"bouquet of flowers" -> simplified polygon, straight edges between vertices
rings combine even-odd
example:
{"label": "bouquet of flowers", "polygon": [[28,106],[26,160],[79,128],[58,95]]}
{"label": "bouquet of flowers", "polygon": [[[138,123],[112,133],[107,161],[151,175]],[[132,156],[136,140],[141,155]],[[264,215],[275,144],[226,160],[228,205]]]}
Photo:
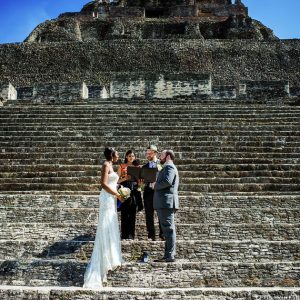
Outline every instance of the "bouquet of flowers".
{"label": "bouquet of flowers", "polygon": [[121,186],[118,190],[118,192],[125,200],[129,198],[130,196],[131,190],[129,188],[125,187],[124,188],[121,184]]}
{"label": "bouquet of flowers", "polygon": [[[118,190],[118,192],[125,200],[129,198],[130,196],[131,190],[129,188],[121,186]],[[117,201],[117,207],[118,211],[119,211],[122,204],[122,203],[118,198]]]}

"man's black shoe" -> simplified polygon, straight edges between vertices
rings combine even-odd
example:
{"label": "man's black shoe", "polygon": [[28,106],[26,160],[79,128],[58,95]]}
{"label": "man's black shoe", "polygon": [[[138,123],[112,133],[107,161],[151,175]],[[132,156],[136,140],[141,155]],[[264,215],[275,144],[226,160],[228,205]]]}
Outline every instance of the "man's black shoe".
{"label": "man's black shoe", "polygon": [[174,258],[169,258],[164,260],[166,261],[164,262],[171,263],[172,263],[176,261],[176,259]]}
{"label": "man's black shoe", "polygon": [[159,237],[161,241],[165,241],[165,237],[163,235],[159,235]]}
{"label": "man's black shoe", "polygon": [[148,263],[150,259],[149,254],[147,252],[143,252],[143,253],[140,260],[138,261],[141,263]]}

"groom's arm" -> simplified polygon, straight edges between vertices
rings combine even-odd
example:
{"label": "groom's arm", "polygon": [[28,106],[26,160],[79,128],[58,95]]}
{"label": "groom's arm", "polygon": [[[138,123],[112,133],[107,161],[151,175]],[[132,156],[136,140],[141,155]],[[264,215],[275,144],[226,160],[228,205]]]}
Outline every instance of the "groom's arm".
{"label": "groom's arm", "polygon": [[168,188],[173,184],[176,174],[175,170],[172,166],[168,165],[164,167],[164,168],[162,176],[159,176],[158,180],[155,185],[155,189],[158,190],[162,190]]}

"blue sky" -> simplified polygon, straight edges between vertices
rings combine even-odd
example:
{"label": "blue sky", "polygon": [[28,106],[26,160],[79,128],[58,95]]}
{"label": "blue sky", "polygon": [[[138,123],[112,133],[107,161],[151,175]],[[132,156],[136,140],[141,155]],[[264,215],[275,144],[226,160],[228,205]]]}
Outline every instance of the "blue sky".
{"label": "blue sky", "polygon": [[[10,43],[23,41],[38,24],[47,20],[55,18],[61,13],[66,12],[78,11],[90,0],[0,0],[0,43]],[[249,13],[252,18],[262,21],[266,25],[274,30],[275,34],[279,37],[284,39],[291,38],[300,38],[300,23],[299,19],[300,5],[300,0],[243,0],[244,4],[249,7]]]}

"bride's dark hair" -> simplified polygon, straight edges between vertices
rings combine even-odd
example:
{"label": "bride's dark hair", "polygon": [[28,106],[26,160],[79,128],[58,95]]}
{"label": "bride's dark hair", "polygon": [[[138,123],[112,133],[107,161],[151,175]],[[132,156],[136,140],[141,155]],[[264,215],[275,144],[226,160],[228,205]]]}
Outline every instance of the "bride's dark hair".
{"label": "bride's dark hair", "polygon": [[111,147],[107,147],[106,149],[105,147],[104,154],[104,155],[107,161],[111,161],[116,152],[116,150],[115,149]]}

